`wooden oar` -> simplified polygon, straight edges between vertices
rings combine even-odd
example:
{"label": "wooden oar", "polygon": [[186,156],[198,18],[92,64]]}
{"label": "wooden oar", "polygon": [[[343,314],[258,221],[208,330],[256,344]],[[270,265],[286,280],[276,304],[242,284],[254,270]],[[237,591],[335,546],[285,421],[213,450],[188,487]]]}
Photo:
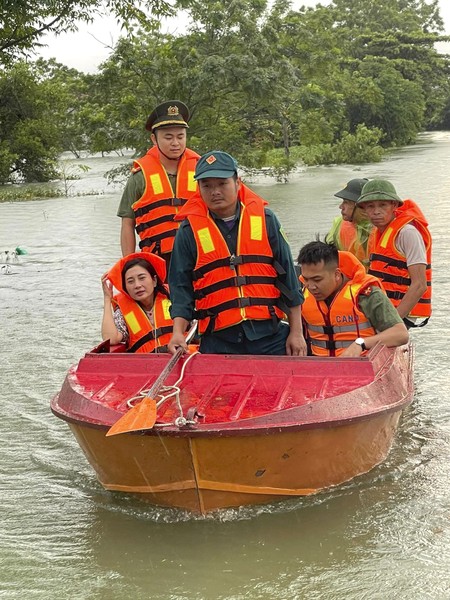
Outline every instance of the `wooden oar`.
{"label": "wooden oar", "polygon": [[[148,393],[139,404],[133,407],[114,424],[105,435],[110,436],[130,432],[139,431],[152,428],[156,422],[157,412],[157,407],[155,397],[159,392],[166,378],[184,353],[184,349],[180,346],[176,352],[155,381]],[[187,344],[193,338],[197,325],[197,321],[193,321],[192,325],[186,337]]]}

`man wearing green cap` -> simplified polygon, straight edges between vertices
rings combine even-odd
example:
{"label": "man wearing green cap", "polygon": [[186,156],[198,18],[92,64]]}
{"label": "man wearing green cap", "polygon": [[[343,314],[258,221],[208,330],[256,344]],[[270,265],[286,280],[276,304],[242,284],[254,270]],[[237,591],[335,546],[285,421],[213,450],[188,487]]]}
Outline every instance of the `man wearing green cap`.
{"label": "man wearing green cap", "polygon": [[[380,278],[387,295],[408,327],[416,327],[426,324],[431,314],[431,250],[432,242],[426,219],[417,204],[411,200],[403,200],[398,196],[392,183],[386,180],[374,179],[365,184],[356,205],[364,207],[371,222],[376,228],[374,247],[370,257],[369,273]],[[420,325],[415,324],[418,318],[423,319]]]}
{"label": "man wearing green cap", "polygon": [[124,190],[117,214],[122,218],[121,237],[121,246],[123,257],[135,251],[136,240],[135,231],[140,237],[139,247],[143,250],[160,255],[169,262],[178,223],[174,223],[174,217],[182,206],[197,190],[197,185],[193,177],[199,155],[186,147],[186,132],[190,115],[187,106],[178,100],[163,102],[155,108],[148,118],[145,127],[150,132],[153,146],[144,156],[134,162],[131,175]]}
{"label": "man wearing green cap", "polygon": [[[235,159],[225,152],[213,151],[203,155],[196,165],[195,178],[199,185],[199,193],[190,199],[175,218],[183,221],[176,235],[169,275],[172,302],[171,315],[174,321],[173,335],[168,347],[172,353],[180,346],[186,349],[184,333],[190,321],[197,317],[201,353],[241,354],[306,355],[306,344],[302,334],[301,317],[301,305],[303,301],[289,246],[281,231],[281,227],[275,215],[266,206],[266,202],[240,182]],[[287,317],[289,326],[282,320]]]}
{"label": "man wearing green cap", "polygon": [[338,250],[351,252],[354,255],[361,261],[367,270],[369,265],[370,246],[370,242],[373,238],[372,233],[373,227],[364,210],[363,207],[358,207],[356,203],[361,193],[363,187],[368,181],[367,177],[359,179],[352,179],[345,185],[343,189],[334,194],[337,197],[342,199],[339,209],[341,210],[341,216],[334,219],[331,230],[326,237],[326,242],[335,244]]}

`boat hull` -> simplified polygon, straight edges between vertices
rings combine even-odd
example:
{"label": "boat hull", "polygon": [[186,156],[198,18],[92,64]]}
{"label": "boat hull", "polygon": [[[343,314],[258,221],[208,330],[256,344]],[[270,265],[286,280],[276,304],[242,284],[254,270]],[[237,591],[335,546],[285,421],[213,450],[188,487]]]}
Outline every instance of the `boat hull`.
{"label": "boat hull", "polygon": [[[90,402],[70,378],[52,404],[53,413],[67,421],[80,446],[105,489],[136,495],[152,504],[179,508],[202,514],[221,508],[273,502],[287,497],[308,495],[339,485],[367,472],[386,458],[395,436],[402,410],[412,400],[412,352],[410,347],[395,352],[385,349],[374,354],[371,361],[349,363],[355,369],[375,368],[370,384],[336,396],[310,398],[302,404],[291,389],[279,393],[290,408],[243,419],[238,416],[244,412],[243,401],[238,398],[227,423],[206,423],[201,418],[194,428],[161,427],[150,431],[106,436],[109,427],[118,417],[106,406]],[[327,370],[329,358],[320,364],[314,361],[305,367],[311,376],[312,369]],[[285,361],[279,367],[296,372],[291,363]],[[322,391],[332,385],[323,379],[319,386]],[[339,365],[338,372],[344,373],[348,360]],[[213,404],[219,398],[223,412],[223,398],[214,393]],[[278,396],[273,401],[279,406],[281,401]],[[336,368],[336,363],[330,363],[330,369]],[[293,388],[298,389],[298,382],[294,381]],[[281,372],[281,380],[287,381]]]}
{"label": "boat hull", "polygon": [[264,436],[237,436],[202,438],[127,435],[107,437],[102,429],[70,424],[73,433],[105,489],[134,494],[154,504],[180,508],[194,512],[203,513],[220,508],[272,502],[290,496],[308,495],[350,480],[356,476],[367,472],[386,458],[396,431],[401,410],[333,428],[323,428],[281,433]]}

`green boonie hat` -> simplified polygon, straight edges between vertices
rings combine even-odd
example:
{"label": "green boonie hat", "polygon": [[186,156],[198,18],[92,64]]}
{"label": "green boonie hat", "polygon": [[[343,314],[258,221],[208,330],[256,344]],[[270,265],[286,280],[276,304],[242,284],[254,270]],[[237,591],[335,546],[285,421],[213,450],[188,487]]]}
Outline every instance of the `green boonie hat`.
{"label": "green boonie hat", "polygon": [[226,152],[218,151],[211,151],[201,156],[197,163],[194,176],[195,181],[207,178],[229,178],[238,173],[238,167],[234,158]]}
{"label": "green boonie hat", "polygon": [[357,202],[357,201],[361,194],[362,189],[369,180],[366,177],[361,179],[353,179],[348,182],[343,189],[334,194],[334,196],[350,201]]}
{"label": "green boonie hat", "polygon": [[393,201],[398,202],[401,206],[403,202],[396,192],[395,188],[392,183],[386,180],[378,179],[374,179],[367,182],[362,189],[361,195],[357,201],[358,206],[359,205],[365,202],[376,201]]}
{"label": "green boonie hat", "polygon": [[183,102],[176,100],[170,100],[172,101],[167,101],[157,106],[148,117],[145,127],[146,130],[153,131],[158,128],[169,127],[181,127],[188,128],[188,122],[190,118],[189,108]]}

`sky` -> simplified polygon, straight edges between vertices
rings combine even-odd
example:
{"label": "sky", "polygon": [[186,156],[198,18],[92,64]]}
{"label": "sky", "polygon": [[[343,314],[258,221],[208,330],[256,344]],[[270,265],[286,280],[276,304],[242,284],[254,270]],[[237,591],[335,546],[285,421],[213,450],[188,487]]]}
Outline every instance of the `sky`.
{"label": "sky", "polygon": [[[120,26],[115,18],[106,16],[95,19],[92,24],[80,23],[79,32],[63,34],[59,36],[45,36],[42,41],[46,46],[39,51],[38,55],[44,58],[54,58],[59,62],[77,70],[89,73],[94,73],[102,62],[108,57],[121,34]],[[446,33],[450,35],[450,0],[439,0],[440,12],[444,21]],[[167,25],[167,31],[174,34],[182,32],[185,26],[185,21],[180,23],[172,19]],[[293,2],[293,6],[313,6],[317,5],[317,0],[300,0]],[[448,44],[438,50],[449,52]],[[322,5],[328,4],[327,0],[321,0]]]}

